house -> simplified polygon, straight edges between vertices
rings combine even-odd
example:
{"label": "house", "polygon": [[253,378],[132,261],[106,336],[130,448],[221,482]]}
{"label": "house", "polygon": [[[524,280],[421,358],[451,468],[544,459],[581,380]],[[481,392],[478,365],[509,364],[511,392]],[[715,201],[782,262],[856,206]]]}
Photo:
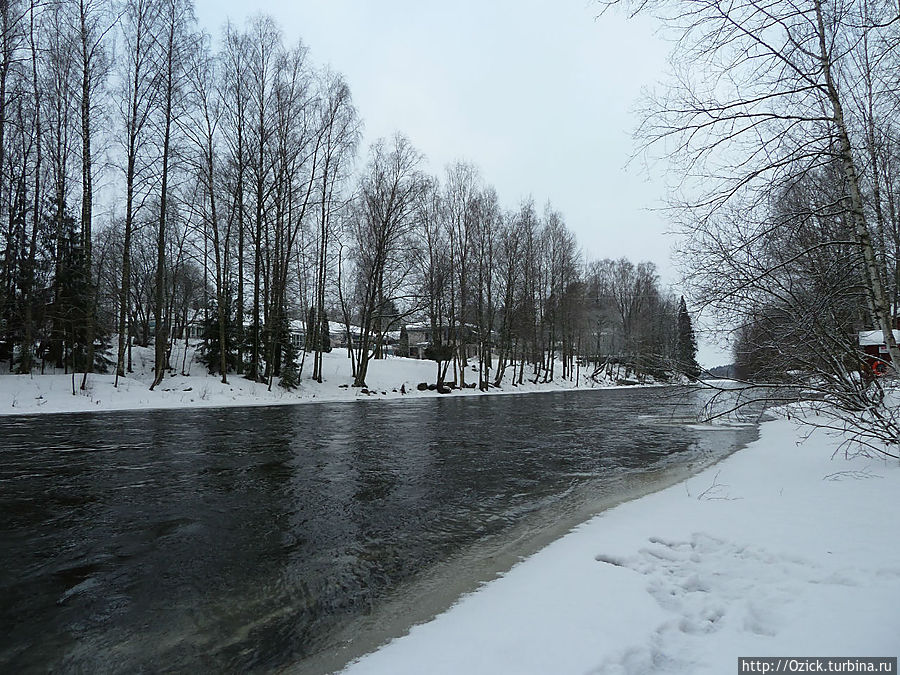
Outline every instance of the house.
{"label": "house", "polygon": [[294,349],[298,351],[302,350],[305,345],[305,333],[306,327],[305,322],[299,319],[296,319],[289,321],[289,333],[291,342]]}
{"label": "house", "polygon": [[[866,356],[866,361],[868,365],[874,373],[879,375],[884,374],[887,370],[887,365],[891,360],[882,330],[875,330],[873,331],[859,331],[858,336],[859,345]],[[895,342],[900,343],[900,330],[895,329],[892,331]]]}
{"label": "house", "polygon": [[[430,322],[406,324],[409,346],[409,357],[421,359],[425,358],[425,350],[434,342],[435,332],[439,336],[441,345],[451,343],[451,326],[449,322],[442,322],[433,328]],[[460,337],[465,343],[466,356],[470,358],[478,355],[478,335],[476,327],[470,324],[461,325],[454,328],[461,333]]]}
{"label": "house", "polygon": [[[290,338],[294,348],[299,351],[305,349],[306,341],[306,322],[301,319],[294,319],[289,322],[289,328]],[[332,348],[346,346],[346,330],[343,324],[336,322],[328,321],[328,332]],[[358,335],[354,333],[354,341]],[[356,326],[351,328],[355,330]]]}
{"label": "house", "polygon": [[[186,325],[177,321],[174,330],[174,338],[181,340],[187,338],[193,340],[203,339],[205,332],[204,325],[202,319],[190,319]],[[156,321],[152,318],[147,321],[146,332],[147,337],[155,337],[156,333]]]}

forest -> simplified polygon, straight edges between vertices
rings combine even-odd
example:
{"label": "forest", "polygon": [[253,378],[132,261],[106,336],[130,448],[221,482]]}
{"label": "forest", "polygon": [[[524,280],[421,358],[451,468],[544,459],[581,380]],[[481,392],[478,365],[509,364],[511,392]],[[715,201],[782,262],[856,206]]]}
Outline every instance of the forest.
{"label": "forest", "polygon": [[586,259],[560,212],[527,198],[508,209],[474,164],[461,160],[430,176],[425,157],[401,132],[362,148],[362,116],[342,75],[316,63],[302,43],[287,44],[275,20],[259,14],[242,27],[227,23],[215,37],[198,27],[190,0],[69,0],[12,2],[0,6],[0,358],[10,373],[80,372],[84,388],[89,372],[129,373],[134,344],[155,348],[155,388],[167,374],[175,341],[200,336],[209,372],[295,387],[300,365],[290,323],[302,321],[314,379],[321,381],[325,332],[346,334],[355,386],[364,386],[369,359],[383,357],[385,336],[415,322],[432,327],[427,357],[438,362],[438,374],[464,385],[466,360],[478,358],[478,386],[486,390],[514,366],[535,381],[623,364],[629,373],[697,376],[696,345],[687,305],[661,285],[653,263]]}

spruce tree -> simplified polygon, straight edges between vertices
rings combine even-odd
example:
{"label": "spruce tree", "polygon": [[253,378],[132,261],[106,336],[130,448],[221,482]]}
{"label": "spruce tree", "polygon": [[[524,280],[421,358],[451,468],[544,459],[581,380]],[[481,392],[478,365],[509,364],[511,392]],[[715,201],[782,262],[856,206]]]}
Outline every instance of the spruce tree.
{"label": "spruce tree", "polygon": [[298,351],[290,337],[290,333],[286,331],[287,339],[283,341],[282,350],[282,356],[283,360],[280,373],[279,386],[287,390],[292,390],[299,386],[300,380],[297,359]]}
{"label": "spruce tree", "polygon": [[320,326],[317,322],[316,315],[316,310],[314,306],[310,306],[307,310],[306,323],[306,333],[304,342],[305,350],[308,353],[319,350],[320,339],[319,338]]}
{"label": "spruce tree", "polygon": [[409,338],[406,326],[405,324],[401,325],[399,338],[398,353],[399,357],[409,357],[410,350],[409,349]]}
{"label": "spruce tree", "polygon": [[[203,331],[202,336],[204,341],[199,350],[198,360],[206,366],[209,373],[214,374],[218,373],[221,367],[219,326],[217,314],[217,307],[213,305],[208,317],[203,323]],[[239,343],[240,335],[229,312],[226,312],[226,318],[225,333],[226,343],[224,347],[226,351],[226,366],[229,372],[233,372],[237,366],[238,359],[237,348]]]}
{"label": "spruce tree", "polygon": [[327,316],[327,312],[323,309],[321,316],[321,324],[318,339],[321,352],[330,353],[332,349],[330,338],[330,333],[329,324]]}
{"label": "spruce tree", "polygon": [[699,377],[701,369],[696,360],[697,349],[696,338],[683,295],[680,299],[677,320],[676,347],[676,366],[678,371],[692,379]]}

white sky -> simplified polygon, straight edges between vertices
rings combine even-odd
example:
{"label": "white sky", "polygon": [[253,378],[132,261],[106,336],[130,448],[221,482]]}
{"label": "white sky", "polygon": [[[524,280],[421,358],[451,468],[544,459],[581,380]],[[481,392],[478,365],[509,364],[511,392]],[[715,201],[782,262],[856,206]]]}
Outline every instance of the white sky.
{"label": "white sky", "polygon": [[[654,34],[654,25],[646,20],[626,20],[620,12],[597,18],[598,6],[585,0],[459,0],[439,3],[420,0],[295,0],[289,3],[265,0],[251,4],[229,0],[197,0],[198,21],[216,36],[227,18],[241,25],[249,14],[261,12],[275,17],[289,45],[302,38],[314,63],[328,65],[345,76],[365,126],[364,149],[374,140],[401,130],[429,160],[431,172],[441,175],[446,164],[461,159],[479,166],[485,181],[495,186],[503,206],[513,208],[530,194],[541,211],[547,199],[562,213],[588,256],[654,261],[664,282],[677,287],[678,277],[669,253],[673,242],[664,214],[656,210],[662,205],[663,181],[646,174],[639,163],[626,167],[634,147],[631,135],[638,119],[633,113],[642,89],[662,80],[669,46]],[[729,361],[728,357],[702,345],[700,361],[708,366]]]}

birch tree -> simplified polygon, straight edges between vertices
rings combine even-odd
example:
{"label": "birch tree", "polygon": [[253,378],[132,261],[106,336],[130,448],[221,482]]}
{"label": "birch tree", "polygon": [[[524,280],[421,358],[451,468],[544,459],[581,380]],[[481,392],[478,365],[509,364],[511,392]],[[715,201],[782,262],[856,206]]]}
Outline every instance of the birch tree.
{"label": "birch tree", "polygon": [[184,114],[183,98],[186,91],[186,77],[185,68],[189,50],[196,46],[189,41],[190,8],[180,0],[166,0],[160,12],[161,37],[157,41],[159,74],[158,108],[157,115],[161,161],[160,173],[159,214],[156,245],[157,257],[154,310],[155,340],[154,379],[150,386],[151,391],[161,382],[168,364],[167,346],[170,333],[165,310],[166,264],[166,233],[169,199],[169,184],[173,129],[179,116]]}
{"label": "birch tree", "polygon": [[[885,249],[881,188],[885,170],[878,156],[877,130],[890,123],[896,103],[896,47],[900,33],[897,3],[877,0],[787,1],[654,0],[630,4],[638,11],[656,13],[677,38],[673,60],[674,82],[649,101],[641,133],[648,144],[673,155],[683,180],[677,214],[688,238],[684,248],[688,281],[704,304],[742,325],[742,347],[759,338],[761,351],[795,358],[780,372],[799,384],[814,386],[824,399],[847,413],[844,423],[865,418],[862,435],[873,432],[893,442],[900,434],[897,421],[881,414],[881,386],[867,377],[854,331],[874,327],[882,333],[894,374],[900,372],[900,354],[892,331],[894,322]],[[810,190],[814,184],[825,187],[815,197]],[[835,272],[830,279],[821,277],[822,268]],[[858,282],[849,282],[845,272],[854,272]],[[839,278],[845,282],[840,289],[831,282]]]}
{"label": "birch tree", "polygon": [[[78,0],[75,16],[75,45],[77,52],[77,70],[81,80],[77,98],[80,126],[81,154],[81,247],[84,252],[84,276],[87,288],[86,309],[86,332],[87,354],[81,386],[82,391],[87,388],[87,375],[94,368],[94,350],[97,306],[96,287],[93,271],[93,205],[95,161],[94,143],[98,118],[102,117],[107,99],[103,96],[110,69],[108,53],[109,36],[115,24],[109,4],[101,0]],[[58,210],[57,217],[62,218]]]}
{"label": "birch tree", "polygon": [[[329,72],[322,75],[320,101],[318,106],[320,145],[317,187],[318,194],[317,227],[317,250],[315,292],[315,312],[317,317],[324,317],[326,309],[326,290],[329,266],[329,249],[335,228],[334,223],[335,215],[341,207],[344,196],[341,189],[360,136],[360,125],[350,94],[349,88],[339,75]],[[317,338],[322,325],[320,319],[313,330],[314,358],[313,379],[322,383],[322,340]]]}
{"label": "birch tree", "polygon": [[160,4],[154,0],[128,0],[123,13],[124,57],[122,62],[121,109],[124,139],[125,210],[119,307],[116,383],[126,372],[126,349],[130,331],[128,319],[130,298],[131,268],[131,248],[136,214],[147,194],[140,192],[147,187],[144,181],[151,164],[146,155],[149,142],[148,123],[154,107],[158,90],[156,51],[152,49],[154,37],[159,28]]}
{"label": "birch tree", "polygon": [[419,170],[421,157],[406,138],[398,134],[391,139],[378,141],[372,148],[370,162],[360,188],[360,206],[355,227],[361,295],[360,321],[362,333],[357,350],[357,370],[353,386],[365,387],[369,360],[373,355],[374,341],[380,330],[380,314],[387,301],[392,300],[390,291],[399,287],[410,273],[411,261],[403,259],[403,244],[414,222],[412,216],[423,185],[423,178]]}
{"label": "birch tree", "polygon": [[896,62],[893,53],[898,28],[896,3],[866,0],[784,2],[700,0],[693,2],[653,0],[634,5],[641,12],[655,12],[678,37],[673,59],[675,83],[648,101],[646,120],[641,131],[647,142],[672,151],[685,170],[687,196],[680,204],[686,231],[699,239],[728,226],[722,214],[726,204],[760,225],[749,237],[759,236],[772,224],[758,215],[767,209],[773,194],[835,161],[842,171],[841,208],[862,263],[860,270],[870,322],[882,330],[895,368],[900,368],[900,353],[893,338],[889,297],[874,246],[865,186],[864,120],[853,114],[852,98],[863,78],[885,93],[890,87]]}

